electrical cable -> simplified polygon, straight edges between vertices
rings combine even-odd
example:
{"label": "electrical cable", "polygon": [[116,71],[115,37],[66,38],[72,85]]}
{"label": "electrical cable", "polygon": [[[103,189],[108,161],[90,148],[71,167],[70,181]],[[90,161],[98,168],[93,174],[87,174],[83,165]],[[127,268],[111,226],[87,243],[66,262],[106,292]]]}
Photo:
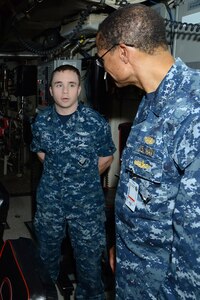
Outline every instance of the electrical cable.
{"label": "electrical cable", "polygon": [[[55,47],[48,49],[44,50],[40,45],[29,41],[25,41],[20,35],[20,34],[17,29],[16,26],[13,25],[14,28],[18,39],[25,49],[30,51],[31,52],[41,56],[49,56],[57,54],[57,55],[72,44],[76,41],[77,41],[77,36],[80,32],[82,28],[85,21],[92,11],[93,9],[93,5],[88,5],[80,14],[80,18],[72,32],[68,34],[65,40]],[[170,34],[172,35],[172,33],[177,33],[184,30],[184,32],[194,33],[198,35],[200,31],[200,24],[184,23],[172,20],[172,18],[171,13],[168,7],[166,7],[169,14],[170,19],[165,19],[165,25],[171,30]]]}
{"label": "electrical cable", "polygon": [[165,19],[165,23],[167,27],[168,26],[172,29],[177,31],[175,32],[183,31],[187,33],[194,32],[198,34],[200,34],[200,24],[196,24],[183,22],[171,20]]}
{"label": "electrical cable", "polygon": [[28,49],[29,51],[42,56],[48,56],[53,55],[57,53],[70,45],[76,38],[87,18],[89,16],[93,9],[93,7],[92,5],[88,5],[80,14],[80,18],[77,24],[70,34],[69,33],[65,40],[55,47],[47,50],[39,49],[41,48],[39,45],[29,41],[25,41],[20,35],[15,25],[13,27],[16,33],[16,35],[19,41],[27,51]]}

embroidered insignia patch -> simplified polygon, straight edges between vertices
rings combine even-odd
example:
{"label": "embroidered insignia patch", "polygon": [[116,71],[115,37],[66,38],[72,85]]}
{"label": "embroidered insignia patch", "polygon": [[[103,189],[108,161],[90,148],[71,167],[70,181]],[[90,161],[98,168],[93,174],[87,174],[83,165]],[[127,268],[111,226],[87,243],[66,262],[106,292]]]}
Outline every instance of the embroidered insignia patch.
{"label": "embroidered insignia patch", "polygon": [[151,145],[155,143],[155,139],[153,137],[147,136],[143,138],[145,139],[144,140],[146,144]]}
{"label": "embroidered insignia patch", "polygon": [[142,146],[141,145],[138,149],[139,152],[151,157],[154,155],[154,150],[150,148]]}
{"label": "embroidered insignia patch", "polygon": [[143,161],[135,160],[134,159],[134,164],[140,168],[147,169],[149,169],[151,166]]}

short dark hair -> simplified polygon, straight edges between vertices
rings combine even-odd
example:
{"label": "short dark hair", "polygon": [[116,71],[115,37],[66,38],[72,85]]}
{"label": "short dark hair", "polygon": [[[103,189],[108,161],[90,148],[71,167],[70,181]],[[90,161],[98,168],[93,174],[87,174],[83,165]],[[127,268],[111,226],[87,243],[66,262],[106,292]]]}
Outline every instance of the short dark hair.
{"label": "short dark hair", "polygon": [[76,73],[78,77],[79,84],[80,86],[81,78],[81,77],[79,69],[78,69],[72,65],[68,64],[63,64],[65,65],[61,65],[55,69],[54,70],[51,75],[49,86],[53,85],[52,84],[53,78],[54,78],[54,74],[57,72],[61,72],[68,71],[66,70],[72,71]]}
{"label": "short dark hair", "polygon": [[142,51],[147,53],[152,54],[156,48],[160,46],[167,50],[168,46],[166,38],[166,31],[164,19],[152,8],[142,4],[129,4],[125,6],[116,10],[107,17],[99,26],[97,35],[98,47],[100,49],[109,49],[112,45],[116,45],[122,43],[132,45]]}

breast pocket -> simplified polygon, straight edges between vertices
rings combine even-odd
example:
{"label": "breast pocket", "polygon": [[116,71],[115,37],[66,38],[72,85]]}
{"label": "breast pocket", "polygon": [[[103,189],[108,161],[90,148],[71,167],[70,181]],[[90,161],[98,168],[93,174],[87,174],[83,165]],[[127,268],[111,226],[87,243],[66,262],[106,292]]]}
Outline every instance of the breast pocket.
{"label": "breast pocket", "polygon": [[76,136],[76,137],[71,143],[70,151],[70,155],[71,165],[75,167],[77,172],[82,172],[88,170],[90,170],[91,173],[94,169],[96,172],[98,163],[97,162],[98,157],[95,151],[95,146],[93,140],[90,135],[86,135],[86,136]]}
{"label": "breast pocket", "polygon": [[127,153],[126,169],[128,170],[130,174],[139,185],[139,192],[138,197],[137,210],[142,217],[157,220],[161,220],[165,214],[166,217],[170,213],[172,205],[171,204],[171,200],[169,201],[170,194],[169,185],[165,181],[165,174],[163,166],[164,164],[165,151],[159,147],[155,146],[154,148],[146,148],[145,149],[146,145],[137,144],[133,149],[128,149],[129,153]]}

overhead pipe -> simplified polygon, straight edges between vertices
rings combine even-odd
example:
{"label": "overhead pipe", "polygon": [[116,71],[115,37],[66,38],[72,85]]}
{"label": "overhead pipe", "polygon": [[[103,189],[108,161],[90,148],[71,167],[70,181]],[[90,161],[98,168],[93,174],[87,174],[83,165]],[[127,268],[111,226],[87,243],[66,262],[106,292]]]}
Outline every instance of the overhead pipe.
{"label": "overhead pipe", "polygon": [[3,53],[0,52],[0,57],[31,57],[29,58],[33,57],[38,58],[42,56],[40,55],[36,54],[29,52],[31,53],[20,53],[22,52],[18,53],[10,53],[4,52],[6,53],[1,52]]}

